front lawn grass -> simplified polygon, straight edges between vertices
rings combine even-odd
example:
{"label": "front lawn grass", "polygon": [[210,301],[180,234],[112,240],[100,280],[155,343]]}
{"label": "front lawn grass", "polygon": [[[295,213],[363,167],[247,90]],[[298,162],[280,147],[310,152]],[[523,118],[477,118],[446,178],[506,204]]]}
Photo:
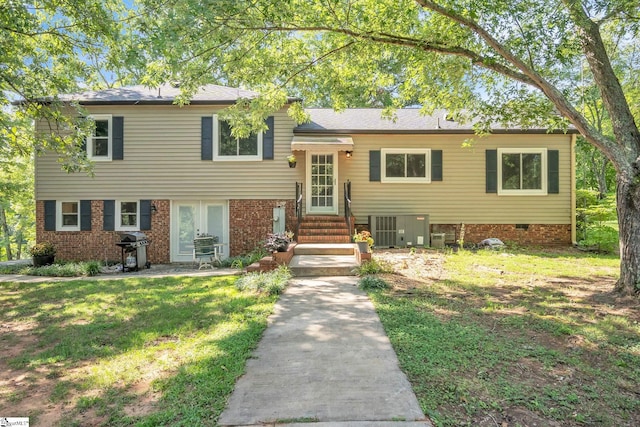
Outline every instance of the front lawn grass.
{"label": "front lawn grass", "polygon": [[380,317],[425,413],[439,426],[545,425],[549,426],[640,426],[640,312],[637,299],[620,298],[612,292],[620,262],[614,257],[587,255],[575,252],[521,252],[463,251],[445,255],[445,273],[440,280],[410,278],[397,275],[382,276],[395,288],[370,293]]}
{"label": "front lawn grass", "polygon": [[0,283],[0,323],[3,329],[0,344],[4,350],[0,358],[0,414],[31,417],[32,425],[38,425],[38,419],[49,424],[70,426],[95,425],[188,426],[215,425],[236,380],[244,371],[245,362],[261,336],[277,297],[236,290],[234,277],[169,277],[165,278],[133,278],[106,281],[94,280],[55,282],[34,284]]}

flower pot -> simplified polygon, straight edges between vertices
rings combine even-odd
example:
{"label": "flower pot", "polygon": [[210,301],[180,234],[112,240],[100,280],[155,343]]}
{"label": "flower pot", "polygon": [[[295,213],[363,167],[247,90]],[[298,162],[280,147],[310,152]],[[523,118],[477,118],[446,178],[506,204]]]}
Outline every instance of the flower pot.
{"label": "flower pot", "polygon": [[288,163],[290,168],[295,168],[296,166],[296,162],[290,162]]}
{"label": "flower pot", "polygon": [[367,242],[356,242],[358,246],[360,253],[368,253],[369,251],[369,246]]}
{"label": "flower pot", "polygon": [[36,267],[44,266],[53,264],[55,259],[55,255],[45,255],[43,256],[33,256],[32,258],[33,266]]}

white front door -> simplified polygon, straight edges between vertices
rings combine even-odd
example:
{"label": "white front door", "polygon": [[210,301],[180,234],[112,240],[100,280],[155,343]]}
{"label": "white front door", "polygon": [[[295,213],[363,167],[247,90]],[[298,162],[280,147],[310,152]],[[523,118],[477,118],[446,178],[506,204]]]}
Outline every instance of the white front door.
{"label": "white front door", "polygon": [[338,152],[315,153],[307,152],[307,160],[306,199],[307,213],[312,214],[338,214],[338,202],[337,179],[338,174],[337,165]]}
{"label": "white front door", "polygon": [[227,230],[228,218],[227,202],[205,201],[177,201],[172,203],[171,236],[171,262],[193,262],[193,241],[197,234],[205,233],[218,237],[220,243],[223,243],[222,256],[228,256],[228,234]]}

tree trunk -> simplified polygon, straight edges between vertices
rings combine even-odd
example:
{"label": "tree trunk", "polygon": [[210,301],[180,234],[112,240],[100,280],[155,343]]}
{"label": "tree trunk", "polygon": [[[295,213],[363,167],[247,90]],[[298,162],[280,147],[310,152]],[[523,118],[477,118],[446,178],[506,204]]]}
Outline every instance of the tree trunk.
{"label": "tree trunk", "polygon": [[22,240],[23,234],[21,229],[17,229],[19,230],[16,233],[16,243],[17,247],[16,252],[16,258],[17,260],[21,259],[22,255]]}
{"label": "tree trunk", "polygon": [[599,198],[604,199],[608,193],[608,189],[606,176],[607,172],[608,159],[603,156],[599,156],[602,157],[601,163],[599,168],[596,166],[596,174],[598,186]]}
{"label": "tree trunk", "polygon": [[13,258],[11,250],[11,246],[10,235],[8,226],[5,213],[4,207],[0,205],[0,227],[2,230],[4,237],[7,260],[12,260]]}
{"label": "tree trunk", "polygon": [[616,290],[621,293],[627,295],[636,295],[640,294],[640,173],[636,172],[635,176],[630,177],[625,174],[618,174],[617,191],[617,206],[619,227],[620,243],[620,278],[616,285]]}

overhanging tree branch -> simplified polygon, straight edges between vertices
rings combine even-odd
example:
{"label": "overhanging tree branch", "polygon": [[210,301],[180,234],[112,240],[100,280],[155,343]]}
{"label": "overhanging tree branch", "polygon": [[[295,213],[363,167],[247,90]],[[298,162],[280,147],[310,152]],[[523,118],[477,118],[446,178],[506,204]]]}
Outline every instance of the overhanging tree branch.
{"label": "overhanging tree branch", "polygon": [[571,0],[563,0],[578,29],[578,36],[582,44],[587,61],[596,81],[602,82],[598,85],[604,105],[610,116],[616,118],[612,123],[614,132],[619,146],[635,150],[634,157],[640,156],[640,133],[625,98],[624,92],[608,58],[607,52],[600,34],[598,25],[589,18],[579,2],[575,2]]}
{"label": "overhanging tree branch", "polygon": [[229,28],[239,31],[296,32],[323,32],[338,33],[350,36],[354,38],[380,43],[399,46],[416,48],[426,52],[439,53],[463,57],[468,59],[475,65],[494,71],[518,81],[537,87],[536,83],[526,75],[510,68],[496,61],[496,59],[480,55],[473,51],[459,46],[453,46],[436,43],[414,38],[386,33],[360,32],[346,28],[338,28],[325,26],[232,26],[228,24]]}
{"label": "overhanging tree branch", "polygon": [[[528,65],[494,37],[478,23],[432,1],[424,0],[414,0],[422,7],[446,17],[478,34],[498,55],[514,66],[531,81],[533,86],[541,90],[554,105],[585,137],[602,151],[610,158],[615,158],[617,162],[626,162],[626,155],[620,147],[606,138],[586,120],[557,88]],[[571,0],[562,0],[566,3],[580,4]]]}

